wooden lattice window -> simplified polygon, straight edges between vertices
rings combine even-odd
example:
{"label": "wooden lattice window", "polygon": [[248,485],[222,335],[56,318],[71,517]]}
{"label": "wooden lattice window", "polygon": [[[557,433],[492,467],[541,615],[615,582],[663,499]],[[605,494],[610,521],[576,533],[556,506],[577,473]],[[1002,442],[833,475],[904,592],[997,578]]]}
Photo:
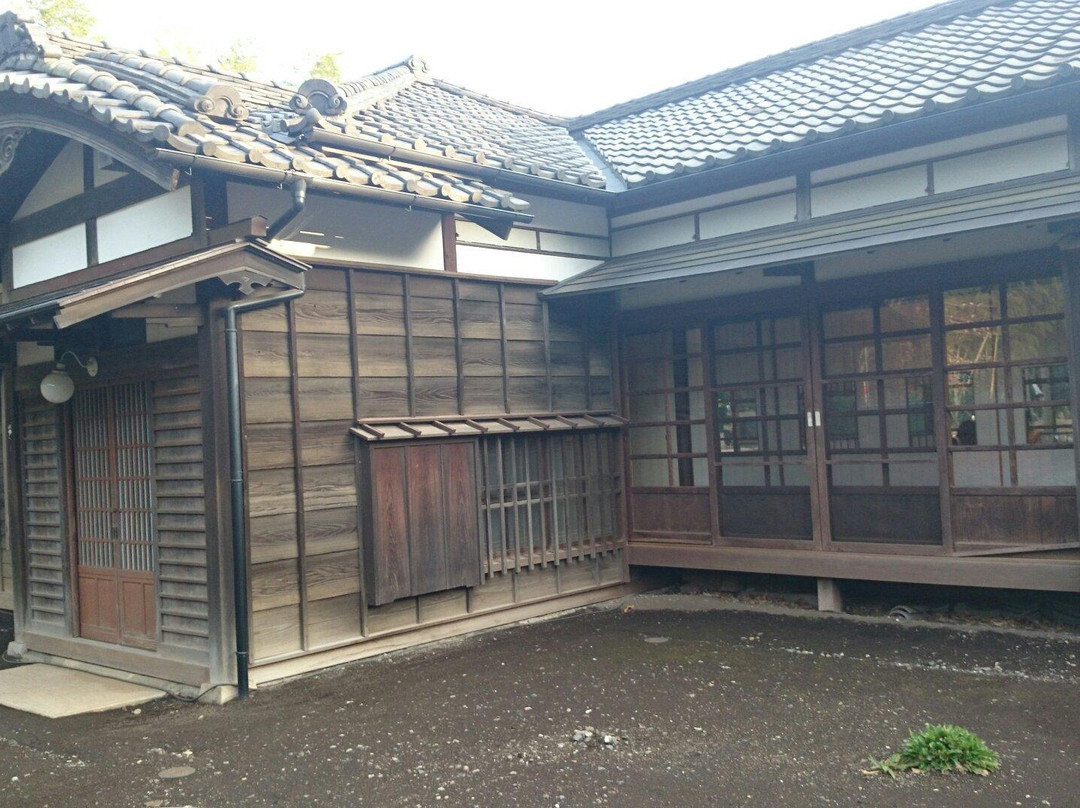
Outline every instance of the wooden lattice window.
{"label": "wooden lattice window", "polygon": [[501,571],[544,566],[615,550],[621,543],[621,474],[619,470],[616,433],[609,430],[595,430],[587,433],[488,437],[481,440],[481,473],[480,492],[483,538],[483,566],[488,576]]}

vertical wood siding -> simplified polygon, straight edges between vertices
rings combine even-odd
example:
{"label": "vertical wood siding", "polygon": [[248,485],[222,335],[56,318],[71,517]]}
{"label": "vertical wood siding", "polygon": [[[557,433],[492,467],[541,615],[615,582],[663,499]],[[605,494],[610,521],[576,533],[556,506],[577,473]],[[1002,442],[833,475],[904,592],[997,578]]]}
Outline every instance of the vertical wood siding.
{"label": "vertical wood siding", "polygon": [[599,309],[584,317],[580,311],[547,311],[535,285],[361,270],[314,269],[308,273],[306,294],[290,304],[246,313],[240,317],[254,657],[260,661],[330,646],[372,634],[362,596],[362,566],[355,455],[349,428],[356,418],[599,410],[613,409],[608,312]]}

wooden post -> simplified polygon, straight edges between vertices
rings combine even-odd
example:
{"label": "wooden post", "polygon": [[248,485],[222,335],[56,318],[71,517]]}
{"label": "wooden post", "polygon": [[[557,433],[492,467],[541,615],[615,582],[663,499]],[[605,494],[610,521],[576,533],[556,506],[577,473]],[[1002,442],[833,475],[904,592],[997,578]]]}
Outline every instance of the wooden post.
{"label": "wooden post", "polygon": [[843,613],[843,600],[838,580],[833,578],[817,578],[818,604],[818,611],[833,613]]}
{"label": "wooden post", "polygon": [[1071,235],[1060,241],[1059,246],[1062,251],[1062,261],[1065,295],[1065,310],[1068,346],[1068,367],[1074,426],[1073,438],[1078,512],[1080,514],[1080,442],[1077,438],[1075,424],[1077,407],[1080,402],[1080,236]]}

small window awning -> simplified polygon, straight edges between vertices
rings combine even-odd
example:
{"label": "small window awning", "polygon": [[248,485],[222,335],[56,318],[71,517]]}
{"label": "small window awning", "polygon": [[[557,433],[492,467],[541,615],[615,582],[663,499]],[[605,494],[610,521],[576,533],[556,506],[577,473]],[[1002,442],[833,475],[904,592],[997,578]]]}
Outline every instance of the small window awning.
{"label": "small window awning", "polygon": [[307,265],[272,250],[259,242],[237,241],[210,247],[147,267],[140,267],[0,306],[0,324],[12,324],[28,320],[38,323],[50,322],[57,329],[67,328],[97,316],[149,300],[171,291],[216,278],[228,285],[234,285],[244,294],[250,294],[255,288],[274,285],[289,288],[304,288]]}
{"label": "small window awning", "polygon": [[352,433],[365,441],[376,442],[433,438],[486,436],[620,428],[627,423],[626,419],[606,413],[550,413],[535,415],[497,415],[470,417],[460,416],[426,419],[367,419],[358,421],[351,429]]}

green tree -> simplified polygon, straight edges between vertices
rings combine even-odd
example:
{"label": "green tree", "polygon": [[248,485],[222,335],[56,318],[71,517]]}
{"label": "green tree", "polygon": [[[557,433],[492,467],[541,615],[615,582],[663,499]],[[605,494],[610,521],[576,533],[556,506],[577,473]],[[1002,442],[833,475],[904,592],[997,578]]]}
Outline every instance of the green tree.
{"label": "green tree", "polygon": [[316,78],[321,78],[336,82],[341,82],[341,69],[339,61],[341,54],[340,52],[328,52],[317,56],[309,72],[311,77]]}
{"label": "green tree", "polygon": [[257,69],[257,58],[252,49],[253,43],[247,39],[234,41],[223,56],[217,62],[222,69],[238,73],[251,73]]}
{"label": "green tree", "polygon": [[32,16],[41,21],[47,28],[66,32],[77,37],[87,37],[96,23],[96,19],[82,0],[27,0],[26,5]]}

